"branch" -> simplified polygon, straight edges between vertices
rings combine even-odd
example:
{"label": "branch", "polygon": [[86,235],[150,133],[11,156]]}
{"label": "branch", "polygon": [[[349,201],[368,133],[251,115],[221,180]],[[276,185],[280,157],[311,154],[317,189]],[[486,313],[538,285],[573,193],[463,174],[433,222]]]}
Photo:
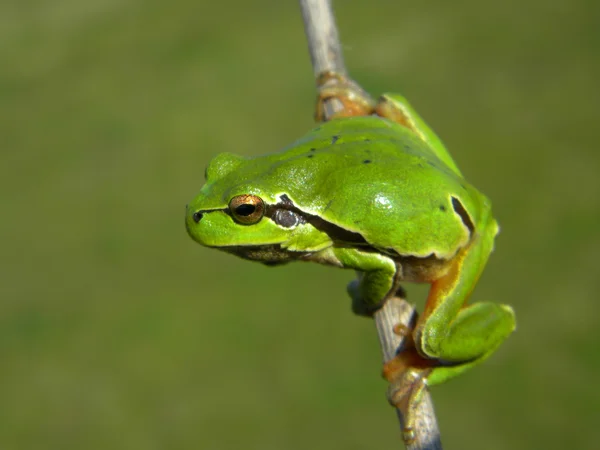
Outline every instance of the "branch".
{"label": "branch", "polygon": [[[317,85],[320,76],[325,73],[331,72],[343,75],[347,75],[342,55],[340,43],[330,1],[326,0],[299,0],[314,74]],[[383,356],[384,363],[393,358],[403,344],[403,338],[394,332],[394,328],[401,324],[409,328],[416,313],[413,307],[402,298],[394,297],[386,302],[382,308],[374,315]],[[416,411],[416,421],[413,438],[409,439],[403,434],[407,450],[442,450],[440,436],[430,394],[426,390]],[[343,106],[337,99],[328,99],[324,105],[325,117],[331,117],[335,112],[339,112]],[[398,408],[397,411],[401,430],[404,430],[404,417]]]}
{"label": "branch", "polygon": [[[329,0],[300,0],[300,4],[313,70],[315,80],[320,89],[325,86],[319,83],[320,74],[331,73],[336,73],[340,75],[346,75],[346,70],[342,54],[340,42],[331,6]],[[339,100],[332,98],[325,101],[323,107],[325,116],[330,117],[343,109],[343,105]]]}
{"label": "branch", "polygon": [[[404,344],[404,338],[393,331],[399,324],[409,327],[416,321],[416,310],[407,301],[399,297],[392,297],[374,315],[384,363],[392,359]],[[407,450],[442,450],[439,430],[430,393],[426,390],[422,397],[415,414],[414,438],[408,439],[403,435]],[[405,421],[400,409],[396,409],[402,432]]]}
{"label": "branch", "polygon": [[326,0],[300,0],[300,5],[312,63],[315,79],[317,79],[322,72],[334,72],[341,75],[346,75],[346,70],[341,50],[340,42],[330,2]]}

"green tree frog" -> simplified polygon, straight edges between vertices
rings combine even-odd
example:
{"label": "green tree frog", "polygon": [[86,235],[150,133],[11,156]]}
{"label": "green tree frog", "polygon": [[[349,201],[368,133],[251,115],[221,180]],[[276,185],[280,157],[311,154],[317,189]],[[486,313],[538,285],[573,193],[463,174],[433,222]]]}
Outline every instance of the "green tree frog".
{"label": "green tree frog", "polygon": [[411,426],[411,411],[425,385],[436,385],[462,372],[488,357],[516,327],[512,307],[488,302],[466,303],[491,253],[498,226],[491,212],[490,201],[464,178],[442,143],[402,96],[393,94],[383,95],[374,109],[377,115],[339,118],[323,123],[280,152],[249,158],[223,153],[213,159],[206,170],[206,182],[199,194],[187,207],[186,225],[189,235],[200,244],[270,265],[299,261],[310,261],[358,271],[359,278],[348,287],[355,313],[369,315],[399,290],[401,281],[430,283],[431,287],[424,309],[413,330],[408,330],[411,344],[384,368],[384,374],[392,383],[390,393],[392,403],[408,411],[407,428]]}

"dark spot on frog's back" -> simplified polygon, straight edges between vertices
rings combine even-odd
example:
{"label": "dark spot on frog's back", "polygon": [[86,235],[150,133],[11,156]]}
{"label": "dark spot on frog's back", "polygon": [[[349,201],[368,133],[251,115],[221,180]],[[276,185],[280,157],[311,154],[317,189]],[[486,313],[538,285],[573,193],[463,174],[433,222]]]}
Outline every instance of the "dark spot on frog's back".
{"label": "dark spot on frog's back", "polygon": [[444,205],[440,205],[439,208],[441,211],[446,211],[446,207]]}
{"label": "dark spot on frog's back", "polygon": [[312,158],[315,156],[313,154],[309,154],[308,153],[307,158]]}
{"label": "dark spot on frog's back", "polygon": [[469,229],[470,233],[473,233],[475,227],[468,213],[458,198],[451,196],[452,205],[454,210],[460,217],[465,226]]}
{"label": "dark spot on frog's back", "polygon": [[371,139],[369,138],[364,138],[364,140],[362,141],[367,142],[371,142]]}
{"label": "dark spot on frog's back", "polygon": [[331,206],[334,200],[335,199],[331,199],[327,204],[324,209],[323,212],[326,212]]}
{"label": "dark spot on frog's back", "polygon": [[372,162],[371,160],[367,159],[363,161],[363,164],[368,164]]}
{"label": "dark spot on frog's back", "polygon": [[315,149],[314,147],[310,149],[311,152],[315,152],[316,151],[316,147]]}
{"label": "dark spot on frog's back", "polygon": [[340,136],[338,135],[333,135],[331,139],[331,145],[337,144],[335,143],[339,140]]}

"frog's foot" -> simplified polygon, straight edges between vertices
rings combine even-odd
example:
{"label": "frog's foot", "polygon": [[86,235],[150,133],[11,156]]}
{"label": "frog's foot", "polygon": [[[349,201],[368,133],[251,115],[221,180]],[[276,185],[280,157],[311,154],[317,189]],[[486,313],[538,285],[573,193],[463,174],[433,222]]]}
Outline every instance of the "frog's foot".
{"label": "frog's foot", "polygon": [[390,383],[387,393],[388,400],[391,405],[399,409],[404,419],[403,438],[405,443],[409,444],[415,439],[415,430],[418,407],[427,385],[427,377],[433,368],[428,366],[426,361],[421,359],[414,349],[409,349],[404,351],[391,360],[384,364],[383,375]]}
{"label": "frog's foot", "polygon": [[[318,93],[316,105],[315,118],[316,122],[321,122],[335,118],[370,115],[374,112],[375,102],[356,82],[340,74],[333,72],[322,72],[317,80],[317,85]],[[325,107],[326,100],[337,99],[342,105],[342,110],[332,115],[326,114]]]}
{"label": "frog's foot", "polygon": [[464,366],[482,361],[490,355],[515,329],[515,318],[513,310],[510,306],[494,303],[483,302],[472,304],[464,308],[450,321],[446,318],[437,319],[439,315],[423,315],[422,323],[418,324],[415,333],[415,339],[422,353],[429,357],[449,362],[456,366]]}

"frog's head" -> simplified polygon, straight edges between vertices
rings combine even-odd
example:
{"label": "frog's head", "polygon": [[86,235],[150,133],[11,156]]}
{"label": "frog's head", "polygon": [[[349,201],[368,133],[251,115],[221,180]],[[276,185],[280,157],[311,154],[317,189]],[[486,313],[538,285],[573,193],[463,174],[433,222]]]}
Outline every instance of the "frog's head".
{"label": "frog's head", "polygon": [[314,250],[315,238],[320,243],[319,247],[323,248],[323,239],[320,232],[307,221],[305,215],[295,207],[290,198],[269,183],[260,167],[256,167],[256,160],[248,160],[238,156],[225,153],[213,158],[206,171],[206,182],[199,194],[186,208],[186,227],[189,234],[194,240],[205,246],[221,249],[249,259],[258,260],[269,263],[277,263],[300,257],[302,253]]}

